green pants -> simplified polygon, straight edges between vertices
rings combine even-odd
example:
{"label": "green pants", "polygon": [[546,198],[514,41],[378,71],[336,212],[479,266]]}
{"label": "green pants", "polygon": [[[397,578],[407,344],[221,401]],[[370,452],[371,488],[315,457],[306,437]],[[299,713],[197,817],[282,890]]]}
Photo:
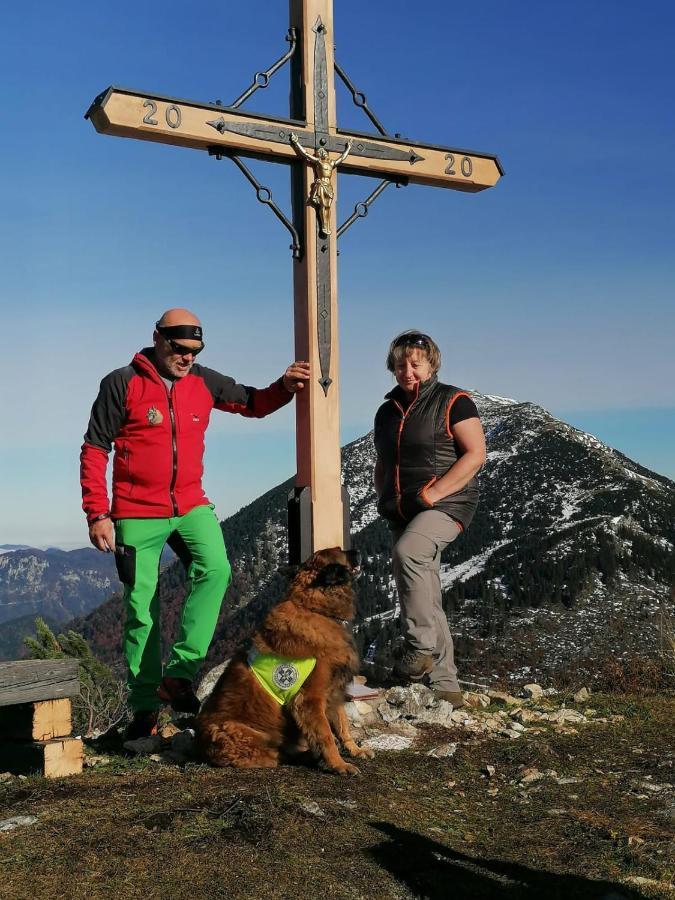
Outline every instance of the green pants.
{"label": "green pants", "polygon": [[[128,668],[129,706],[135,711],[156,709],[162,704],[155,692],[164,674],[192,681],[204,660],[214,633],[221,605],[231,578],[231,571],[221,529],[212,506],[197,506],[184,516],[146,519],[138,518],[121,519],[116,522],[116,559],[119,576],[124,585],[126,616],[124,635],[124,650]],[[167,541],[186,566],[189,582],[187,595],[184,602],[178,635],[163,673],[162,664],[159,597],[157,588],[161,553]]]}

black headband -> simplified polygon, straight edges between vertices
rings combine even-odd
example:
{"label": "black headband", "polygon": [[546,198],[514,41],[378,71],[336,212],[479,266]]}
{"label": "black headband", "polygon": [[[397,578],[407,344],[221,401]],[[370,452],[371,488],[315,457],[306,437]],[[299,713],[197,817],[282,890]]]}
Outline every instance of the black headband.
{"label": "black headband", "polygon": [[156,326],[157,331],[164,337],[174,339],[187,339],[203,342],[203,333],[200,325],[184,325],[166,326],[162,325],[158,322]]}

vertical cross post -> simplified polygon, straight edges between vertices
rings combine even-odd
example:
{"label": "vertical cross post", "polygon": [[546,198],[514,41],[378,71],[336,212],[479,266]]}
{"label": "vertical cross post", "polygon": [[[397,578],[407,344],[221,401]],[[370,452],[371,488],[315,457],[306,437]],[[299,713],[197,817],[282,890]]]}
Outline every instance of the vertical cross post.
{"label": "vertical cross post", "polygon": [[[289,503],[289,550],[292,561],[301,561],[318,548],[349,545],[348,512],[346,493],[341,484],[338,353],[336,218],[336,203],[330,208],[331,234],[326,236],[321,233],[316,209],[308,201],[314,176],[312,167],[300,161],[291,164],[293,217],[304,251],[302,258],[294,262],[295,357],[310,361],[312,376],[307,389],[297,396],[296,425],[297,476],[295,489]],[[328,146],[329,138],[336,134],[336,113],[334,79],[332,0],[290,0],[290,25],[298,30],[299,46],[291,65],[291,118],[306,121],[308,129],[315,132],[315,150]]]}

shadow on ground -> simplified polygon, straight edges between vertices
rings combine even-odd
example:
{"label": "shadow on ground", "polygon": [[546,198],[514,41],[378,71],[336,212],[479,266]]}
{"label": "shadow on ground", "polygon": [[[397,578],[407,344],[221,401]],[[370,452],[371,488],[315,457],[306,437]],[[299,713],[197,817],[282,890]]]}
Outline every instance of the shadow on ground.
{"label": "shadow on ground", "polygon": [[638,900],[643,896],[622,885],[571,875],[564,875],[533,869],[517,864],[491,859],[476,859],[453,850],[434,840],[384,822],[370,824],[390,839],[368,849],[368,854],[416,896],[428,900],[512,900],[516,898],[551,900]]}

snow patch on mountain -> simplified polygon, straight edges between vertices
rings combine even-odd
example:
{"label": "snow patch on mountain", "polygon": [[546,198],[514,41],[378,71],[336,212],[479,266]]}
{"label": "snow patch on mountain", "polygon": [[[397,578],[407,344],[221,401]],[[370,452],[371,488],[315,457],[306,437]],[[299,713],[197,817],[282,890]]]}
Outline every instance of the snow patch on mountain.
{"label": "snow patch on mountain", "polygon": [[442,565],[440,571],[441,587],[445,589],[459,581],[462,582],[480,573],[484,568],[489,558],[498,550],[512,541],[507,540],[503,540],[496,543],[481,553],[473,556],[469,559],[457,565],[452,566],[446,565]]}
{"label": "snow patch on mountain", "polygon": [[476,391],[470,391],[475,400],[475,398],[482,398],[497,406],[511,406],[518,405],[519,401],[516,401],[515,399],[503,397],[496,395],[481,394]]}

